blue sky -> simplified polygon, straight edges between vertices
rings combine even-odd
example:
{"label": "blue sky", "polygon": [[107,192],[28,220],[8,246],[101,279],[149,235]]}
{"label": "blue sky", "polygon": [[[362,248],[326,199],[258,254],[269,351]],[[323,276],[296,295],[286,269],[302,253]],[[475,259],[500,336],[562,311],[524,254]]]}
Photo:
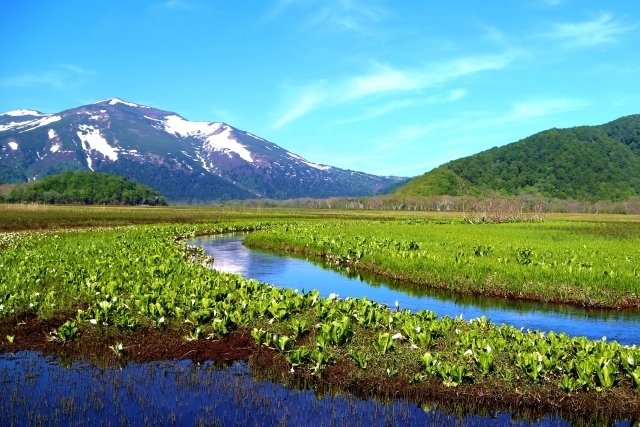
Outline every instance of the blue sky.
{"label": "blue sky", "polygon": [[501,1],[355,0],[291,0],[45,1],[23,0],[4,3],[0,17],[0,112],[24,107],[52,113],[106,98],[115,97],[176,112],[191,120],[223,121],[263,137],[315,162],[378,174],[409,176],[421,174],[447,161],[508,143],[548,128],[604,123],[621,116],[640,113],[640,2],[633,0],[505,0]]}

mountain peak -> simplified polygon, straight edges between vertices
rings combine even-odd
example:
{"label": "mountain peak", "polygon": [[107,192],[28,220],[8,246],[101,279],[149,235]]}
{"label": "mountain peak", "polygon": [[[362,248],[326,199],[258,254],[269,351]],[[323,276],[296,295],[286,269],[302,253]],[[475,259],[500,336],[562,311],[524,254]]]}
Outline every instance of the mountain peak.
{"label": "mountain peak", "polygon": [[117,98],[113,97],[115,98],[111,98],[104,100],[98,101],[91,104],[94,105],[98,105],[102,104],[113,105],[121,104],[127,106],[137,108],[152,108],[150,107],[134,103]]}
{"label": "mountain peak", "polygon": [[117,98],[111,98],[59,112],[53,115],[33,116],[30,111],[11,112],[24,117],[0,116],[0,182],[25,182],[67,169],[80,169],[114,173],[151,186],[172,200],[187,201],[204,201],[269,197],[274,198],[350,196],[370,195],[382,191],[399,182],[397,178],[387,178],[353,172],[311,162],[264,139],[222,122],[188,120],[176,113],[145,106]]}

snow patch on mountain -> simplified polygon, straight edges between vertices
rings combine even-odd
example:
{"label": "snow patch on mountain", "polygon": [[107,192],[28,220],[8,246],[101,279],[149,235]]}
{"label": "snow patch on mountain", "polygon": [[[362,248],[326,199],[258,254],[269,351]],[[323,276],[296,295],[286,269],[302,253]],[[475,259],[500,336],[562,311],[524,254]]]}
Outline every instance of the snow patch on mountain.
{"label": "snow patch on mountain", "polygon": [[232,129],[225,125],[222,132],[212,134],[206,137],[207,146],[206,147],[213,151],[224,151],[230,154],[229,152],[237,154],[244,160],[252,164],[254,160],[249,150],[248,150],[233,137]]}
{"label": "snow patch on mountain", "polygon": [[146,106],[122,100],[118,98],[110,98],[108,99],[99,101],[92,103],[92,105],[104,103],[106,103],[109,105],[113,105],[122,104],[130,107],[139,108],[143,108],[150,109],[151,107]]}
{"label": "snow patch on mountain", "polygon": [[249,150],[234,138],[232,129],[223,123],[213,122],[204,122],[190,121],[176,115],[170,115],[165,117],[164,123],[164,130],[169,133],[177,136],[186,137],[196,137],[206,142],[205,148],[211,151],[222,151],[236,154],[249,163],[253,163],[253,158]]}
{"label": "snow patch on mountain", "polygon": [[211,167],[207,164],[206,159],[205,159],[201,156],[199,152],[196,152],[196,156],[197,158],[200,162],[202,166],[206,171],[210,173],[214,173],[214,172]]}
{"label": "snow patch on mountain", "polygon": [[207,122],[189,121],[177,115],[170,115],[165,117],[163,122],[165,131],[171,134],[182,137],[197,136],[205,136],[218,131],[223,125],[222,123],[212,122]]}
{"label": "snow patch on mountain", "polygon": [[47,116],[40,119],[33,120],[22,124],[18,128],[27,128],[20,130],[20,133],[28,132],[44,126],[47,126],[58,121],[63,118],[60,116],[55,115],[51,116]]}
{"label": "snow patch on mountain", "polygon": [[20,127],[24,125],[24,122],[9,122],[9,123],[2,125],[0,125],[0,132],[1,132],[14,129]]}
{"label": "snow patch on mountain", "polygon": [[60,152],[61,146],[59,142],[59,138],[55,130],[53,129],[48,129],[48,137],[52,144],[49,150],[52,153]]}
{"label": "snow patch on mountain", "polygon": [[265,142],[270,142],[266,140],[265,139],[253,134],[249,132],[245,132],[246,134],[247,135],[251,137]]}
{"label": "snow patch on mountain", "polygon": [[52,123],[61,119],[61,116],[54,116],[39,114],[37,119],[30,119],[31,115],[21,115],[23,116],[14,115],[11,117],[16,117],[18,121],[14,121],[0,125],[0,132],[11,130],[20,130],[20,132],[26,132],[48,124]]}
{"label": "snow patch on mountain", "polygon": [[41,113],[37,111],[28,109],[20,109],[16,110],[10,111],[0,114],[0,116],[11,116],[15,117],[26,116],[46,116],[46,114]]}
{"label": "snow patch on mountain", "polygon": [[100,130],[98,128],[88,125],[80,124],[77,134],[81,141],[83,148],[87,153],[87,162],[90,169],[93,170],[90,156],[90,152],[94,150],[113,161],[118,160],[118,155],[116,149],[109,144],[104,137],[100,134]]}
{"label": "snow patch on mountain", "polygon": [[322,165],[316,163],[310,162],[303,158],[302,157],[290,152],[286,152],[290,158],[293,158],[302,162],[309,166],[319,170],[325,171],[331,169],[331,167],[330,166]]}

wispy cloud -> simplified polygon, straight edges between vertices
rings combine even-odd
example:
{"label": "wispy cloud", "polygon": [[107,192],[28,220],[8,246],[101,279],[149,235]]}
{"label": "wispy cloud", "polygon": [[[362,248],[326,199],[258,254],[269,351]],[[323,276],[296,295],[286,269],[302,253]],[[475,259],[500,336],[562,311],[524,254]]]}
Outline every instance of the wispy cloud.
{"label": "wispy cloud", "polygon": [[172,10],[185,10],[189,11],[197,9],[193,2],[186,0],[167,0],[162,2],[158,5],[162,8]]}
{"label": "wispy cloud", "polygon": [[264,20],[269,21],[275,19],[286,12],[290,7],[294,6],[300,2],[300,0],[275,0],[271,8],[268,13],[264,16]]}
{"label": "wispy cloud", "polygon": [[324,27],[332,28],[338,31],[347,31],[354,32],[366,35],[373,32],[372,26],[381,22],[386,16],[386,10],[381,6],[372,1],[348,0],[338,0],[328,1],[324,0],[320,2],[322,6],[310,20],[309,24],[315,27]]}
{"label": "wispy cloud", "polygon": [[558,6],[567,2],[567,0],[541,0],[541,2],[547,5],[552,6]]}
{"label": "wispy cloud", "polygon": [[478,25],[482,33],[481,38],[486,41],[500,45],[506,45],[509,41],[509,37],[502,31],[496,27],[485,23],[479,23]]}
{"label": "wispy cloud", "polygon": [[71,64],[62,64],[57,67],[49,70],[34,72],[29,72],[5,77],[0,79],[1,86],[20,88],[43,86],[48,86],[60,90],[66,89],[70,87],[76,87],[95,73],[78,66]]}
{"label": "wispy cloud", "polygon": [[592,20],[581,22],[563,22],[553,23],[548,31],[540,34],[538,36],[545,39],[551,39],[559,41],[566,47],[571,48],[587,48],[616,42],[621,36],[637,28],[637,25],[632,25],[626,24],[619,20],[613,18],[611,14],[605,13],[601,13]]}
{"label": "wispy cloud", "polygon": [[327,93],[325,89],[326,83],[325,81],[319,81],[300,90],[292,104],[275,120],[271,127],[274,129],[278,129],[308,113],[314,109],[326,99]]}
{"label": "wispy cloud", "polygon": [[421,87],[423,78],[418,72],[395,69],[389,66],[381,66],[377,65],[373,73],[352,78],[346,83],[346,91],[343,96],[344,100],[354,100],[373,95],[389,92],[405,91],[417,89]]}
{"label": "wispy cloud", "polygon": [[349,79],[343,92],[343,100],[350,101],[376,95],[394,92],[402,92],[420,90],[443,84],[473,74],[485,71],[502,69],[510,63],[516,56],[514,51],[501,54],[465,57],[421,68],[403,70],[384,65],[375,64],[373,72]]}
{"label": "wispy cloud", "polygon": [[[502,69],[516,58],[515,52],[508,52],[503,54],[465,57],[419,68],[405,69],[374,63],[372,72],[347,78],[330,85],[325,81],[320,85],[307,86],[293,91],[297,94],[286,108],[274,122],[272,128],[279,128],[319,108],[353,103],[380,96],[394,96],[410,93],[418,95],[421,91],[434,89],[440,86],[479,72]],[[382,107],[377,107],[365,114],[376,116],[410,106],[413,101],[403,100],[393,100]],[[450,93],[454,101],[464,96],[464,92],[459,89]],[[438,102],[438,100],[422,96],[430,102]]]}
{"label": "wispy cloud", "polygon": [[301,9],[305,16],[302,20],[303,26],[307,29],[321,30],[325,32],[350,32],[362,35],[370,35],[375,33],[374,27],[387,17],[389,11],[377,1],[349,0],[277,0],[270,11],[264,18],[271,21],[295,8],[298,14]]}
{"label": "wispy cloud", "polygon": [[439,140],[445,141],[454,139],[477,138],[478,131],[494,128],[501,129],[508,125],[515,124],[524,124],[540,118],[556,116],[566,113],[579,110],[589,105],[585,100],[572,98],[559,97],[524,101],[513,103],[509,109],[500,113],[494,113],[482,111],[464,112],[457,116],[421,125],[408,125],[394,130],[393,134],[381,139],[374,150],[378,153],[384,153],[385,151],[396,150],[400,147],[407,147],[418,143],[422,143],[431,136],[437,135]]}
{"label": "wispy cloud", "polygon": [[[571,98],[560,97],[516,102],[503,111],[467,111],[451,117],[425,123],[398,126],[381,135],[377,139],[370,141],[371,149],[362,155],[361,162],[377,166],[368,169],[379,171],[376,173],[407,175],[424,172],[447,161],[469,155],[496,145],[512,142],[521,137],[523,128],[534,132],[540,125],[547,127],[549,122],[561,121],[566,114],[583,108],[589,105],[585,100]],[[388,159],[399,158],[398,153],[402,153],[402,160],[411,159],[420,162],[413,165],[404,162],[399,166]],[[349,159],[345,159],[345,164],[349,164]],[[408,153],[421,153],[416,156]]]}
{"label": "wispy cloud", "polygon": [[403,109],[458,101],[466,96],[466,90],[458,88],[445,93],[427,97],[396,100],[385,103],[381,105],[376,105],[368,108],[361,114],[354,117],[341,120],[331,123],[334,125],[340,125],[353,123],[372,119],[386,115]]}
{"label": "wispy cloud", "polygon": [[493,122],[497,124],[514,122],[516,121],[533,119],[543,117],[551,116],[559,114],[579,110],[589,105],[585,100],[570,98],[554,98],[552,99],[544,99],[521,102],[514,103],[510,111],[494,120]]}
{"label": "wispy cloud", "polygon": [[214,121],[221,121],[227,123],[236,123],[239,121],[237,116],[229,110],[224,108],[214,108],[211,110],[212,116]]}

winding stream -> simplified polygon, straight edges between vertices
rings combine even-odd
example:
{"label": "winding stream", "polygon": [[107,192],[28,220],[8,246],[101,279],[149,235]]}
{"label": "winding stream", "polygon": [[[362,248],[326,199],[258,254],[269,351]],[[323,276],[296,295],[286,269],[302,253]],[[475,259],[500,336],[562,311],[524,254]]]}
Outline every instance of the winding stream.
{"label": "winding stream", "polygon": [[234,273],[281,287],[303,290],[318,289],[323,297],[335,292],[341,297],[363,297],[393,307],[397,300],[401,308],[415,310],[426,309],[434,311],[438,316],[462,316],[467,319],[485,316],[496,324],[509,324],[519,328],[547,331],[564,332],[570,335],[598,339],[614,340],[626,345],[640,345],[640,314],[624,312],[599,310],[588,310],[574,307],[466,296],[426,290],[418,291],[400,283],[392,283],[378,275],[358,274],[330,269],[322,264],[305,259],[247,248],[243,245],[244,233],[232,233],[222,235],[204,236],[192,240],[190,244],[203,247],[206,253],[214,257],[213,267],[221,271]]}

